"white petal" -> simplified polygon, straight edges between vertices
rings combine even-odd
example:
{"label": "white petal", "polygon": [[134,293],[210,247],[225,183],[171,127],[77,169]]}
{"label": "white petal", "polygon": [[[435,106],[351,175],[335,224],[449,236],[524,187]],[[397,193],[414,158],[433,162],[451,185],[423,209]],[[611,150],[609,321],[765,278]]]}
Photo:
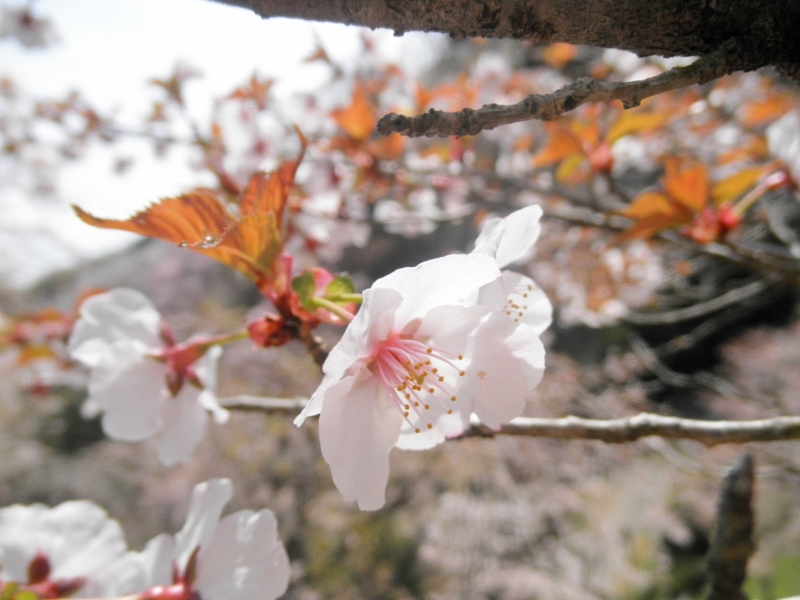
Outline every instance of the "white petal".
{"label": "white petal", "polygon": [[403,302],[396,312],[395,323],[401,325],[408,323],[414,319],[422,319],[431,309],[444,305],[465,304],[478,288],[498,278],[500,273],[497,263],[491,258],[479,252],[467,255],[450,255],[424,262],[416,267],[400,269],[375,282],[372,288],[389,288],[397,290],[402,296]]}
{"label": "white petal", "polygon": [[3,566],[3,579],[27,582],[27,567],[38,551],[43,553],[51,560],[51,579],[81,577],[87,576],[115,559],[127,550],[123,533],[118,523],[108,517],[104,510],[89,501],[69,501],[51,509],[42,505],[25,506],[15,505],[0,510],[0,562]]}
{"label": "white petal", "polygon": [[320,414],[327,391],[342,379],[345,373],[369,355],[372,345],[385,339],[394,326],[395,314],[403,299],[397,291],[390,289],[370,289],[365,291],[362,306],[354,319],[348,326],[342,338],[331,351],[323,366],[325,377],[305,408],[293,422],[299,427],[307,417]]}
{"label": "white petal", "polygon": [[108,352],[100,363],[92,372],[89,384],[89,405],[104,411],[102,423],[105,433],[111,438],[128,441],[142,440],[155,434],[161,427],[161,407],[168,394],[165,384],[165,370],[163,364],[151,359],[143,357],[136,346],[129,343],[119,342],[109,347]]}
{"label": "white petal", "polygon": [[541,232],[540,220],[542,215],[541,207],[534,205],[516,211],[498,223],[494,220],[490,221],[476,241],[474,252],[489,256],[494,257],[501,268],[511,264],[529,259],[532,255],[533,247]]}
{"label": "white petal", "polygon": [[105,598],[116,598],[143,592],[155,586],[168,585],[172,583],[172,567],[175,557],[175,542],[171,535],[161,534],[148,542],[142,552],[129,551],[101,569],[90,577],[80,591],[80,597]]}
{"label": "white petal", "polygon": [[[541,378],[544,353],[540,341],[530,328],[515,323],[503,314],[494,312],[482,325],[475,336],[470,363],[460,395],[469,395],[474,403],[474,412],[488,427],[495,428],[520,415],[523,411],[528,394]],[[538,369],[538,358],[542,359],[542,369]],[[521,352],[515,352],[519,346]]]}
{"label": "white petal", "polygon": [[141,341],[149,347],[155,348],[161,345],[159,333],[160,315],[147,297],[135,290],[124,288],[117,288],[106,293],[91,297],[82,303],[80,310],[80,317],[76,323],[68,343],[69,353],[77,352],[76,357],[81,356],[77,349],[84,343],[94,338],[110,342],[122,339],[133,339]]}
{"label": "white petal", "polygon": [[100,338],[91,338],[78,345],[69,353],[72,359],[80,362],[89,367],[96,367],[107,352],[110,345],[107,341]]}
{"label": "white petal", "polygon": [[271,511],[265,509],[256,514],[251,511],[241,511],[227,516],[220,521],[208,546],[200,552],[198,559],[198,575],[196,586],[203,600],[272,600],[283,595],[288,586],[290,571],[288,557],[282,544],[278,541],[275,517]]}
{"label": "white petal", "polygon": [[389,453],[397,440],[403,419],[398,409],[392,404],[377,377],[366,368],[355,375],[346,377],[328,390],[319,423],[320,441],[323,456],[330,466],[334,483],[347,501],[356,500],[361,510],[375,510],[383,506],[389,470]]}
{"label": "white petal", "polygon": [[232,496],[232,486],[229,479],[212,479],[195,486],[192,495],[187,520],[180,532],[175,535],[177,563],[181,570],[185,568],[188,558],[196,548],[207,546],[213,535],[223,509]]}
{"label": "white petal", "polygon": [[203,408],[211,413],[215,421],[219,424],[223,424],[227,422],[229,418],[229,411],[220,406],[215,395],[217,386],[218,363],[222,353],[222,348],[219,346],[214,346],[202,357],[195,364],[195,370],[199,378],[205,389],[199,394],[198,401]]}
{"label": "white petal", "polygon": [[785,163],[795,181],[800,180],[800,112],[795,110],[778,119],[768,127],[765,132],[770,152]]}
{"label": "white petal", "polygon": [[188,383],[185,383],[176,397],[167,397],[161,405],[161,412],[162,428],[158,446],[158,457],[164,466],[172,466],[179,463],[186,463],[199,442],[205,435],[208,423],[208,415],[205,409],[199,403],[200,390]]}
{"label": "white petal", "polygon": [[543,333],[552,323],[552,305],[543,290],[531,279],[523,275],[509,271],[503,271],[502,280],[508,297],[508,301],[521,308],[510,316],[514,321],[527,325],[537,334]]}

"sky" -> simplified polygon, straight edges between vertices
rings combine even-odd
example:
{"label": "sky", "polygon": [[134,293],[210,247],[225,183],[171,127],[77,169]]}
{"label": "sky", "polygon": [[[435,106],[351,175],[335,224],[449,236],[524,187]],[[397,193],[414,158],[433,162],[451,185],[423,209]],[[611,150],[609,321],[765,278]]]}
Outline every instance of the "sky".
{"label": "sky", "polygon": [[[10,77],[24,93],[62,99],[68,90],[75,89],[101,110],[114,110],[120,117],[133,119],[149,112],[154,93],[147,80],[168,76],[177,62],[201,71],[203,79],[191,82],[188,98],[189,109],[201,118],[210,106],[209,98],[224,95],[256,73],[277,79],[272,93],[283,99],[298,91],[315,89],[325,84],[327,73],[317,66],[302,64],[319,39],[333,59],[347,64],[360,50],[359,29],[340,25],[285,19],[262,19],[250,11],[202,0],[40,0],[34,3],[34,14],[53,20],[60,41],[42,50],[23,49],[15,40],[0,40],[0,77]],[[123,218],[161,197],[177,194],[197,184],[197,173],[189,169],[185,153],[171,152],[167,161],[146,160],[144,146],[133,168],[121,176],[111,175],[111,167],[118,156],[99,146],[78,163],[70,163],[59,173],[59,201],[30,198],[12,186],[0,185],[0,276],[6,285],[26,287],[45,274],[124,247],[139,238],[125,233],[91,228],[78,220],[68,207],[72,202],[101,216]],[[388,31],[375,31],[374,35],[382,53],[417,71],[432,63],[440,38],[410,33],[398,39]],[[0,0],[0,8],[19,7],[25,0]]]}

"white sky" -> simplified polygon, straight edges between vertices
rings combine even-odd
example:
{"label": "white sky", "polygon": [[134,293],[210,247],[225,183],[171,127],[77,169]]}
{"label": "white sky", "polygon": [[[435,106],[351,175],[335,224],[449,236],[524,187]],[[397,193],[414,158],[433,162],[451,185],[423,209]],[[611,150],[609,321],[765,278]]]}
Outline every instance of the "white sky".
{"label": "white sky", "polygon": [[[145,82],[154,77],[167,77],[179,61],[202,72],[203,78],[190,83],[188,102],[193,113],[201,115],[210,105],[210,98],[223,95],[247,80],[253,72],[276,78],[275,95],[283,98],[300,89],[314,89],[325,83],[328,74],[317,66],[300,64],[313,51],[316,34],[334,60],[348,62],[359,51],[358,28],[285,19],[264,20],[249,11],[202,0],[40,0],[34,4],[34,14],[53,20],[61,42],[42,50],[25,50],[15,41],[0,41],[0,76],[11,77],[23,92],[44,97],[63,97],[68,90],[75,89],[101,110],[115,109],[132,119],[148,113],[155,92]],[[75,217],[67,205],[75,203],[99,216],[125,217],[160,197],[177,194],[197,184],[198,174],[187,167],[186,155],[178,151],[165,161],[137,160],[135,167],[122,176],[111,175],[111,167],[120,153],[99,147],[78,163],[67,163],[57,183],[61,202],[27,198],[12,186],[0,186],[0,276],[10,285],[25,286],[54,269],[69,267],[78,259],[97,256],[130,243],[138,236],[88,227]],[[421,69],[432,62],[437,37],[411,34],[395,39],[389,31],[376,32],[383,55],[399,58],[405,67]],[[0,7],[20,6],[24,0],[0,0]],[[53,236],[63,239],[70,251],[52,241]],[[30,235],[33,228],[44,233]]]}

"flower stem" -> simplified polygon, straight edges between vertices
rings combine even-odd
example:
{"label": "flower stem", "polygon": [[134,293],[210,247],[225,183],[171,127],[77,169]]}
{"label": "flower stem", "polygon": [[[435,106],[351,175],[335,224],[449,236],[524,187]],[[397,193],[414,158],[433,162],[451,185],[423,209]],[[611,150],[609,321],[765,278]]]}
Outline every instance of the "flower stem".
{"label": "flower stem", "polygon": [[249,338],[249,334],[247,330],[243,330],[239,332],[228,334],[221,334],[217,336],[213,336],[209,338],[202,343],[203,348],[207,350],[208,349],[215,345],[222,345],[244,340]]}
{"label": "flower stem", "polygon": [[341,302],[346,303],[354,303],[361,304],[363,300],[363,295],[359,293],[344,293],[340,294],[324,297],[328,300],[337,303]]}
{"label": "flower stem", "polygon": [[323,308],[336,315],[348,323],[353,320],[354,315],[339,305],[329,299],[321,297],[313,297],[309,301],[313,306]]}

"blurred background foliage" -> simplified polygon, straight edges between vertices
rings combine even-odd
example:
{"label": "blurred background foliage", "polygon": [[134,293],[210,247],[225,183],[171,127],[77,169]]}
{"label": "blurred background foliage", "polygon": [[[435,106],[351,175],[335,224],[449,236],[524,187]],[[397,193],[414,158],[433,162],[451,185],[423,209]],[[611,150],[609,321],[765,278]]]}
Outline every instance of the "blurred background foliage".
{"label": "blurred background foliage", "polygon": [[[473,138],[411,140],[374,134],[375,119],[392,109],[411,113],[517,101],[528,94],[550,92],[581,75],[620,80],[650,76],[678,63],[614,51],[481,40],[452,41],[419,80],[380,55],[374,33],[362,32],[359,62],[339,65],[321,43],[307,61],[328,70],[327,85],[283,103],[271,97],[272,80],[255,75],[222,98],[208,98],[210,119],[197,120],[185,106],[184,91],[200,76],[185,65],[154,81],[151,112],[133,123],[95,109],[76,92],[57,99],[30,97],[8,76],[0,80],[0,136],[5,188],[59,202],[58,174],[98,145],[113,157],[114,170],[122,177],[135,159],[117,151],[128,138],[146,139],[158,160],[179,146],[189,148],[198,186],[234,191],[257,169],[272,168],[298,150],[293,123],[312,141],[290,200],[286,246],[300,263],[349,272],[360,288],[396,268],[454,251],[468,251],[484,220],[535,202],[545,209],[543,235],[529,264],[519,267],[542,285],[556,308],[556,321],[543,338],[548,349],[546,375],[525,413],[532,416],[613,418],[642,411],[704,419],[752,419],[800,412],[800,326],[797,321],[800,143],[798,88],[773,72],[747,73],[657,97],[628,112],[613,104],[584,106],[551,123],[518,123]],[[265,506],[275,511],[294,571],[287,598],[441,598],[666,600],[700,598],[719,481],[741,449],[653,439],[615,447],[597,442],[498,438],[455,441],[424,453],[394,452],[385,509],[366,514],[343,502],[320,455],[315,424],[297,430],[288,416],[236,412],[224,427],[214,427],[191,463],[168,470],[157,463],[152,443],[126,444],[106,441],[97,422],[80,417],[86,375],[65,359],[63,347],[80,293],[92,288],[133,287],[148,294],[180,335],[233,331],[269,308],[245,278],[203,257],[158,241],[146,240],[20,289],[5,285],[0,296],[3,315],[0,349],[0,505],[90,498],[121,521],[133,547],[182,523],[191,486],[209,477],[230,476],[236,488],[232,510]],[[800,594],[799,456],[796,442],[753,445],[758,467],[759,550],[751,562],[747,593],[762,600]],[[294,341],[279,349],[253,349],[247,342],[225,349],[220,395],[309,396],[320,379],[319,370],[301,345]],[[30,46],[51,43],[53,24],[26,8],[4,8],[2,36]],[[341,331],[324,325],[318,330],[330,347]]]}

